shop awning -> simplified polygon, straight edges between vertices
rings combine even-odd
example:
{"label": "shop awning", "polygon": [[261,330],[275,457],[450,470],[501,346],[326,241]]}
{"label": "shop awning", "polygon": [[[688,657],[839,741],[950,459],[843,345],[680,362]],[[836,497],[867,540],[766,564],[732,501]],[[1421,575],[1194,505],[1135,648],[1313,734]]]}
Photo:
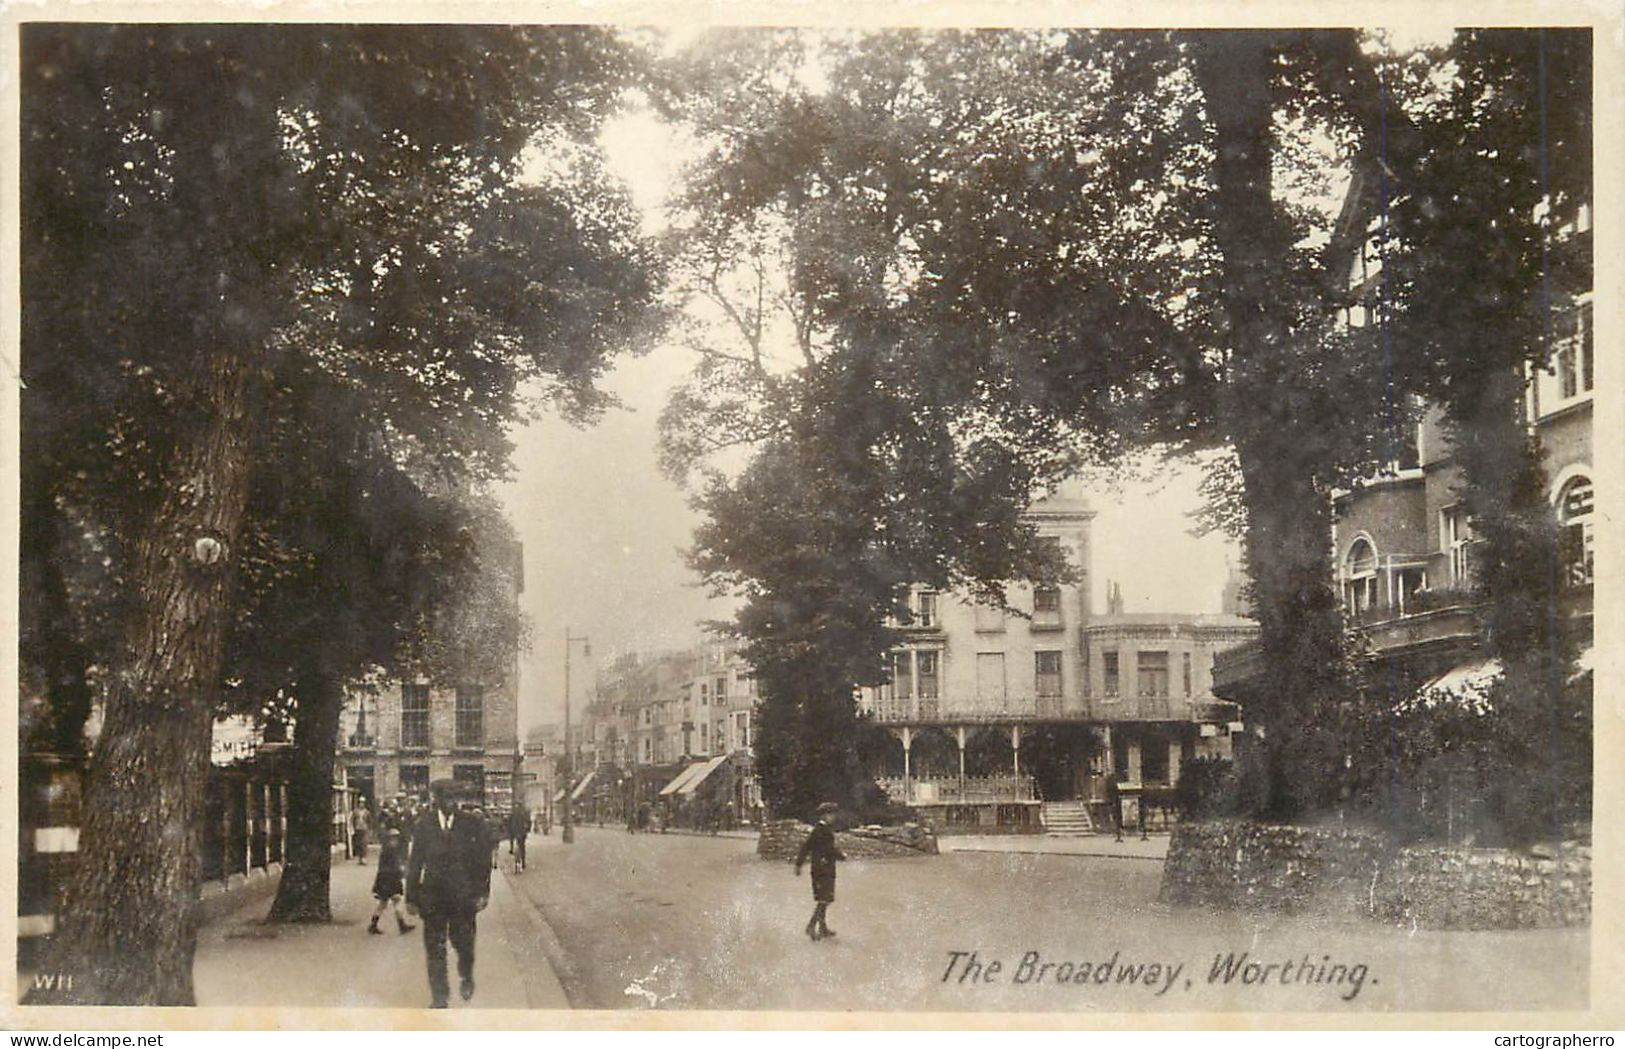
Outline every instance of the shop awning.
{"label": "shop awning", "polygon": [[686,795],[694,793],[710,774],[727,761],[727,755],[720,755],[701,765],[699,771],[687,779],[679,788],[677,794]]}
{"label": "shop awning", "polygon": [[1488,697],[1491,690],[1501,678],[1504,669],[1499,660],[1487,659],[1459,665],[1425,683],[1415,694],[1399,704],[1399,712],[1406,713],[1417,709],[1452,706],[1482,714],[1490,712]]}
{"label": "shop awning", "polygon": [[574,800],[578,799],[594,779],[597,770],[595,769],[585,775],[579,782],[571,793],[570,798]]}
{"label": "shop awning", "polygon": [[670,796],[676,793],[693,777],[706,767],[707,762],[698,762],[691,764],[680,772],[660,790],[658,796],[663,797]]}

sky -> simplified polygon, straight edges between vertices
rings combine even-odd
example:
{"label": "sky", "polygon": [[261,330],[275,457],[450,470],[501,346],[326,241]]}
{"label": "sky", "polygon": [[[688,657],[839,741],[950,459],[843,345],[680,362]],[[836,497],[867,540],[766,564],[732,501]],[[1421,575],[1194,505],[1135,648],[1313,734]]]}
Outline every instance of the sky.
{"label": "sky", "polygon": [[[702,621],[731,619],[735,603],[711,597],[683,559],[700,516],[689,507],[688,495],[657,469],[657,420],[669,392],[693,366],[692,350],[666,342],[620,362],[602,385],[624,404],[584,430],[548,417],[517,430],[514,480],[499,491],[525,549],[524,604],[532,629],[529,651],[520,660],[520,730],[563,719],[566,637],[584,639],[568,643],[572,712],[582,709],[597,667],[629,652],[652,653],[686,647],[703,639]],[[1235,550],[1221,537],[1192,538],[1189,515],[1200,503],[1196,468],[1175,467],[1157,483],[1130,482],[1093,492],[1092,608],[1104,611],[1107,582],[1119,583],[1127,612],[1214,612]],[[606,128],[602,143],[610,168],[626,181],[650,234],[666,224],[660,207],[694,146],[675,131],[635,109]]]}

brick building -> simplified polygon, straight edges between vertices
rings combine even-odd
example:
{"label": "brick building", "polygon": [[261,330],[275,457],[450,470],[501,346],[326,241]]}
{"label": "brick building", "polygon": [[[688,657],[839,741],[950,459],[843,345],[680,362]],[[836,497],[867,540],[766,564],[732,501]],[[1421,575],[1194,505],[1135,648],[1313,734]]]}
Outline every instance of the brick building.
{"label": "brick building", "polygon": [[[1481,655],[1482,630],[1473,583],[1476,540],[1459,492],[1463,477],[1437,406],[1420,406],[1420,423],[1396,441],[1395,457],[1382,472],[1335,496],[1329,550],[1349,626],[1369,655],[1420,681],[1497,672]],[[1554,570],[1562,588],[1557,615],[1583,650],[1593,642],[1594,510],[1593,411],[1595,356],[1591,288],[1551,289],[1551,338],[1543,364],[1525,369],[1524,425],[1539,444],[1549,503],[1561,532]],[[1355,327],[1381,322],[1379,220],[1371,216],[1371,176],[1356,175],[1344,208],[1351,301],[1343,320]],[[1221,694],[1245,703],[1263,671],[1255,649],[1243,647],[1225,654],[1216,669]],[[1551,223],[1552,252],[1590,252],[1590,205],[1581,203]]]}

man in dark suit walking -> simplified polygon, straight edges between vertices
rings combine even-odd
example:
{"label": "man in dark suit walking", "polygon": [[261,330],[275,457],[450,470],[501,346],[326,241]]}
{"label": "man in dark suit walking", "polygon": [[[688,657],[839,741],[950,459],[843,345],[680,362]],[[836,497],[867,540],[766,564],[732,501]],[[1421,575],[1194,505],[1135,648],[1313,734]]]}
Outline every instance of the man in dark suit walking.
{"label": "man in dark suit walking", "polygon": [[487,906],[490,890],[490,846],[482,819],[458,809],[459,784],[453,780],[438,780],[431,785],[432,805],[420,818],[414,832],[404,891],[409,913],[422,916],[428,973],[433,1008],[447,1008],[449,996],[446,944],[448,937],[457,954],[461,996],[466,1002],[474,993],[476,914]]}

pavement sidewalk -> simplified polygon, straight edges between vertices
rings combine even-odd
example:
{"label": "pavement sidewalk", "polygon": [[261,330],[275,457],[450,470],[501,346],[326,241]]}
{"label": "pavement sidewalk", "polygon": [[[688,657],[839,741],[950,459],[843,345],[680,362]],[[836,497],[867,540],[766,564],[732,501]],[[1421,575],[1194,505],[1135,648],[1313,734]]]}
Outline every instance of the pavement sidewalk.
{"label": "pavement sidewalk", "polygon": [[1056,837],[1038,834],[1000,835],[939,835],[938,844],[940,852],[988,852],[1063,855],[1151,860],[1160,862],[1165,859],[1170,841],[1169,834],[1153,834],[1143,840],[1136,834],[1125,834],[1120,842],[1111,833],[1077,837]]}
{"label": "pavement sidewalk", "polygon": [[[271,901],[257,900],[203,927],[193,968],[198,1005],[339,1008],[427,1008],[429,999],[421,922],[408,918],[419,928],[400,935],[388,910],[380,921],[384,936],[366,932],[374,902],[370,892],[375,865],[335,861],[332,874],[333,923],[317,925],[270,925],[263,922]],[[532,906],[517,895],[509,879],[542,876],[535,868],[520,875],[493,871],[491,902],[478,919],[474,999],[466,1003],[458,1000],[455,953],[448,948],[448,967],[453,989],[452,1008],[509,1009],[563,1009],[569,1006],[557,976],[541,946],[551,935]]]}

